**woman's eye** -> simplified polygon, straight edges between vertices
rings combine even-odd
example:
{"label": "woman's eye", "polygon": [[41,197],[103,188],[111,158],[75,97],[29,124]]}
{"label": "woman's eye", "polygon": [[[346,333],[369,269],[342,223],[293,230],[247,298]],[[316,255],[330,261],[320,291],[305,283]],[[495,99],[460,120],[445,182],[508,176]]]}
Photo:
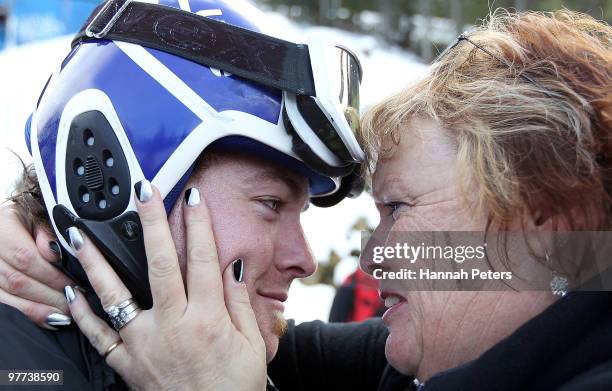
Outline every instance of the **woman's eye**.
{"label": "woman's eye", "polygon": [[390,202],[384,205],[389,211],[388,215],[394,217],[392,218],[397,219],[402,209],[407,206],[411,206],[407,203],[403,202]]}
{"label": "woman's eye", "polygon": [[264,199],[259,201],[269,208],[276,212],[280,208],[281,204],[281,201],[272,199]]}

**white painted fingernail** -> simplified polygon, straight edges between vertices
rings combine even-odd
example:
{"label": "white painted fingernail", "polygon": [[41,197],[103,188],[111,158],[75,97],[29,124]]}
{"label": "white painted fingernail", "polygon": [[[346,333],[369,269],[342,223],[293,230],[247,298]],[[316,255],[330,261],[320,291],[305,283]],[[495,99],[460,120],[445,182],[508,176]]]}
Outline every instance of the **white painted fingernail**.
{"label": "white painted fingernail", "polygon": [[77,228],[73,226],[68,229],[68,234],[70,241],[71,247],[76,251],[80,250],[83,244],[83,238],[80,232]]}
{"label": "white painted fingernail", "polygon": [[195,206],[199,204],[200,202],[200,196],[199,191],[195,188],[191,188],[186,191],[185,197],[186,203],[189,206]]}
{"label": "white painted fingernail", "polygon": [[134,184],[134,188],[136,195],[140,202],[144,203],[148,201],[152,198],[153,194],[151,183],[148,180],[144,179]]}
{"label": "white painted fingernail", "polygon": [[73,288],[72,287],[68,285],[69,286],[65,286],[64,290],[67,301],[69,304],[73,302],[76,298],[76,295]]}
{"label": "white painted fingernail", "polygon": [[49,314],[46,320],[47,325],[54,327],[61,326],[66,326],[71,324],[72,323],[72,319],[70,317],[60,313],[53,313]]}

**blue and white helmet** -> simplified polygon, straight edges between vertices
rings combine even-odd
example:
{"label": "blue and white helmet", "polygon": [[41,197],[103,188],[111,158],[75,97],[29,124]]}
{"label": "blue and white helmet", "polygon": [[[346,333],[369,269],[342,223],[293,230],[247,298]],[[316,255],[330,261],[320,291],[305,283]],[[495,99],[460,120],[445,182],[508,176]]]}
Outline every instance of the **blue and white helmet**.
{"label": "blue and white helmet", "polygon": [[[114,230],[126,243],[138,236],[132,220],[123,218],[134,210],[133,185],[146,177],[159,189],[169,212],[180,194],[197,158],[213,142],[252,153],[291,168],[308,178],[312,197],[330,196],[339,191],[342,175],[332,176],[305,164],[295,151],[295,140],[282,117],[286,93],[164,51],[132,43],[105,39],[78,42],[48,81],[26,126],[26,139],[32,155],[46,206],[59,239],[65,249],[71,251],[64,229],[78,221],[84,221],[84,227],[109,258],[118,241],[109,239],[102,231]],[[261,31],[266,19],[265,15],[248,3],[240,1],[210,0],[149,0],[142,3],[156,3],[193,13],[252,31]],[[123,264],[130,263],[115,252],[116,263]]]}

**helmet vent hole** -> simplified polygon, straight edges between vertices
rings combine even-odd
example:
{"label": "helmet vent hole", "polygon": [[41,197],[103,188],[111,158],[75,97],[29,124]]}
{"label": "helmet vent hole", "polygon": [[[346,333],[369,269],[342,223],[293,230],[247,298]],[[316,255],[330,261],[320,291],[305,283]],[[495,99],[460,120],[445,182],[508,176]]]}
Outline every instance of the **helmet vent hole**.
{"label": "helmet vent hole", "polygon": [[83,135],[84,141],[86,146],[91,147],[94,145],[95,141],[95,139],[92,131],[88,128],[86,130],[85,128]]}
{"label": "helmet vent hole", "polygon": [[86,183],[89,188],[93,190],[97,190],[102,188],[104,184],[103,173],[97,161],[93,156],[89,156],[85,162],[85,175]]}
{"label": "helmet vent hole", "polygon": [[87,204],[90,200],[90,195],[87,188],[83,186],[79,187],[79,200],[82,202],[80,203]]}
{"label": "helmet vent hole", "polygon": [[107,201],[103,193],[99,192],[97,194],[96,192],[95,199],[96,205],[99,209],[103,210],[104,209],[108,206]]}
{"label": "helmet vent hole", "polygon": [[85,172],[85,168],[82,161],[79,159],[75,159],[73,163],[73,167],[74,171],[77,176],[83,176]]}
{"label": "helmet vent hole", "polygon": [[114,178],[110,178],[109,181],[109,185],[110,193],[114,196],[115,196],[119,195],[120,189],[119,185],[116,179]]}
{"label": "helmet vent hole", "polygon": [[102,156],[104,164],[107,167],[113,167],[114,163],[114,159],[113,156],[109,150],[104,150]]}

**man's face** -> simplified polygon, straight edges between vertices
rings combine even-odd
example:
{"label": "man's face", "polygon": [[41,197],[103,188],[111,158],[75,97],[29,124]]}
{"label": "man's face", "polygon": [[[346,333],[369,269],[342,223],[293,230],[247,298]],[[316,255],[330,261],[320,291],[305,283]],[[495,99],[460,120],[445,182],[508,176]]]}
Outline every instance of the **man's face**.
{"label": "man's face", "polygon": [[[256,158],[236,153],[223,153],[202,166],[196,167],[185,188],[197,187],[202,194],[210,210],[221,270],[225,270],[234,260],[241,258],[244,262],[244,278],[261,333],[265,342],[268,362],[273,358],[277,350],[279,337],[284,327],[283,306],[292,279],[306,277],[315,272],[316,265],[300,224],[300,215],[308,204],[308,186],[307,179],[281,167],[276,166]],[[183,274],[186,266],[185,231],[182,217],[184,202],[177,202],[169,218],[170,227],[175,241]]]}

